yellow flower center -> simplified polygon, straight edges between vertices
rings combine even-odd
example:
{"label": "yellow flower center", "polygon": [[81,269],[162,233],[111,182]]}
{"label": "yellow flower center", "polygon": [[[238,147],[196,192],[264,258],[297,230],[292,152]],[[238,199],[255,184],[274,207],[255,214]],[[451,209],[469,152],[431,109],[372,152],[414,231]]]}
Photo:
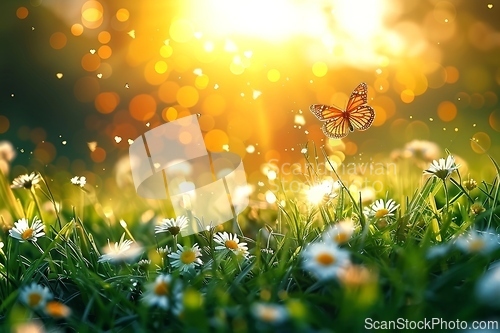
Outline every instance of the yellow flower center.
{"label": "yellow flower center", "polygon": [[322,265],[327,266],[333,264],[335,261],[335,257],[328,253],[323,252],[316,256],[316,261]]}
{"label": "yellow flower center", "polygon": [[226,243],[225,244],[226,248],[233,250],[239,249],[238,248],[238,243],[235,242],[237,241],[232,240],[228,240],[224,242]]}
{"label": "yellow flower center", "polygon": [[338,234],[334,236],[334,241],[340,244],[343,243],[345,243],[348,239],[348,235],[345,233],[338,233]]}
{"label": "yellow flower center", "polygon": [[34,230],[30,228],[26,229],[21,235],[22,239],[24,240],[29,239],[33,236]]}
{"label": "yellow flower center", "polygon": [[34,307],[38,306],[42,299],[42,296],[38,293],[32,293],[28,295],[28,304],[30,307]]}
{"label": "yellow flower center", "polygon": [[485,244],[482,239],[475,239],[477,240],[472,240],[469,247],[470,251],[475,252],[482,250],[484,248]]}
{"label": "yellow flower center", "polygon": [[161,296],[165,296],[169,294],[169,286],[166,282],[162,281],[158,283],[157,283],[154,289],[154,293],[157,295]]}
{"label": "yellow flower center", "polygon": [[196,257],[195,253],[193,251],[189,250],[184,250],[180,256],[180,260],[185,264],[190,264],[195,261]]}
{"label": "yellow flower center", "polygon": [[383,208],[378,210],[377,210],[375,214],[376,219],[377,218],[380,218],[386,216],[388,213],[389,215],[389,210],[385,208]]}
{"label": "yellow flower center", "polygon": [[51,316],[55,318],[64,318],[69,316],[71,312],[70,308],[64,304],[57,301],[52,301],[48,302],[45,308],[45,311]]}

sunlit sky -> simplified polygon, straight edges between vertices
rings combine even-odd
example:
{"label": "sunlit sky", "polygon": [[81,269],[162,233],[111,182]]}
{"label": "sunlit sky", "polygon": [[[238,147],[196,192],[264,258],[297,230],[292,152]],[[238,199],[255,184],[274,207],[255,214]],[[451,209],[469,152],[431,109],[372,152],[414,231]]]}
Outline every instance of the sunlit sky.
{"label": "sunlit sky", "polygon": [[[300,160],[301,146],[310,141],[341,150],[340,161],[364,160],[389,155],[391,151],[414,139],[429,140],[472,159],[471,164],[488,161],[482,150],[469,141],[474,137],[490,154],[499,156],[500,109],[498,103],[500,72],[495,61],[498,57],[500,28],[496,19],[500,6],[493,2],[392,0],[254,1],[215,0],[205,1],[96,1],[32,0],[3,3],[2,17],[6,24],[1,29],[3,45],[12,45],[12,52],[0,56],[3,74],[1,89],[0,134],[13,142],[20,153],[17,161],[37,166],[65,164],[68,158],[80,161],[76,169],[99,173],[125,155],[131,142],[149,129],[189,114],[197,113],[207,146],[212,151],[229,150],[241,156],[250,172],[271,159],[286,161]],[[368,131],[351,133],[339,144],[326,140],[320,128],[321,124],[308,110],[309,104],[322,103],[345,107],[350,93],[361,81],[368,84],[369,103],[376,111],[375,121]]]}

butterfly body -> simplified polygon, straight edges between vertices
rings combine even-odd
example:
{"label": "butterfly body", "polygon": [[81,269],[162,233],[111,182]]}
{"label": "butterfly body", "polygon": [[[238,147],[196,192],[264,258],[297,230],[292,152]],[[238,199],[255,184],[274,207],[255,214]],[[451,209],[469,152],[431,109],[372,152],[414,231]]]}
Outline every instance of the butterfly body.
{"label": "butterfly body", "polygon": [[310,111],[320,120],[325,122],[322,128],[323,132],[327,137],[339,139],[345,137],[350,132],[354,131],[354,129],[363,131],[369,128],[372,124],[374,120],[375,114],[374,110],[371,106],[367,105],[367,87],[366,83],[360,83],[351,94],[347,106],[344,110],[335,106],[331,106],[322,104],[314,104],[310,106]]}

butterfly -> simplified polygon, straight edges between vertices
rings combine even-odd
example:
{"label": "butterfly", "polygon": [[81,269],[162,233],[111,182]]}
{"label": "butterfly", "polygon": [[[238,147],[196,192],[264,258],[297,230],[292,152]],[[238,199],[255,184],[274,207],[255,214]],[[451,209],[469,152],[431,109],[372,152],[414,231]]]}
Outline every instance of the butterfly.
{"label": "butterfly", "polygon": [[367,104],[367,87],[366,83],[360,83],[351,94],[345,111],[338,107],[321,104],[314,104],[310,106],[310,111],[320,120],[325,122],[322,128],[324,134],[328,137],[338,139],[345,137],[350,132],[354,131],[354,129],[363,131],[369,128],[373,123],[375,116],[375,112],[373,108]]}

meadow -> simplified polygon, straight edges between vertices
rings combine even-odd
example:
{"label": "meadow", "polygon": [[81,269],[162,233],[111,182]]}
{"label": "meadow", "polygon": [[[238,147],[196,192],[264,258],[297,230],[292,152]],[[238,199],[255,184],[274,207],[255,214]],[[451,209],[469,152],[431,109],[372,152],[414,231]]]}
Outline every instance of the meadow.
{"label": "meadow", "polygon": [[[415,163],[417,156],[396,161],[397,174],[378,178],[387,190],[376,196],[353,190],[339,166],[333,165],[324,152],[311,145],[302,150],[306,162],[300,172],[293,172],[294,181],[301,185],[301,192],[286,186],[291,181],[277,177],[273,182],[273,204],[259,205],[254,200],[238,219],[184,238],[179,234],[188,222],[186,217],[172,215],[161,201],[140,199],[132,187],[114,194],[115,203],[112,210],[95,195],[94,186],[86,178],[61,172],[49,176],[34,170],[14,179],[1,175],[0,182],[2,232],[0,236],[0,319],[2,332],[336,332],[415,330],[485,332],[498,331],[498,310],[500,306],[500,239],[497,232],[499,225],[500,167],[491,157],[492,179],[474,179],[460,173],[461,168],[449,150],[435,160],[419,157],[420,164]],[[258,185],[271,188],[271,183]],[[322,165],[329,170],[328,178]]]}

